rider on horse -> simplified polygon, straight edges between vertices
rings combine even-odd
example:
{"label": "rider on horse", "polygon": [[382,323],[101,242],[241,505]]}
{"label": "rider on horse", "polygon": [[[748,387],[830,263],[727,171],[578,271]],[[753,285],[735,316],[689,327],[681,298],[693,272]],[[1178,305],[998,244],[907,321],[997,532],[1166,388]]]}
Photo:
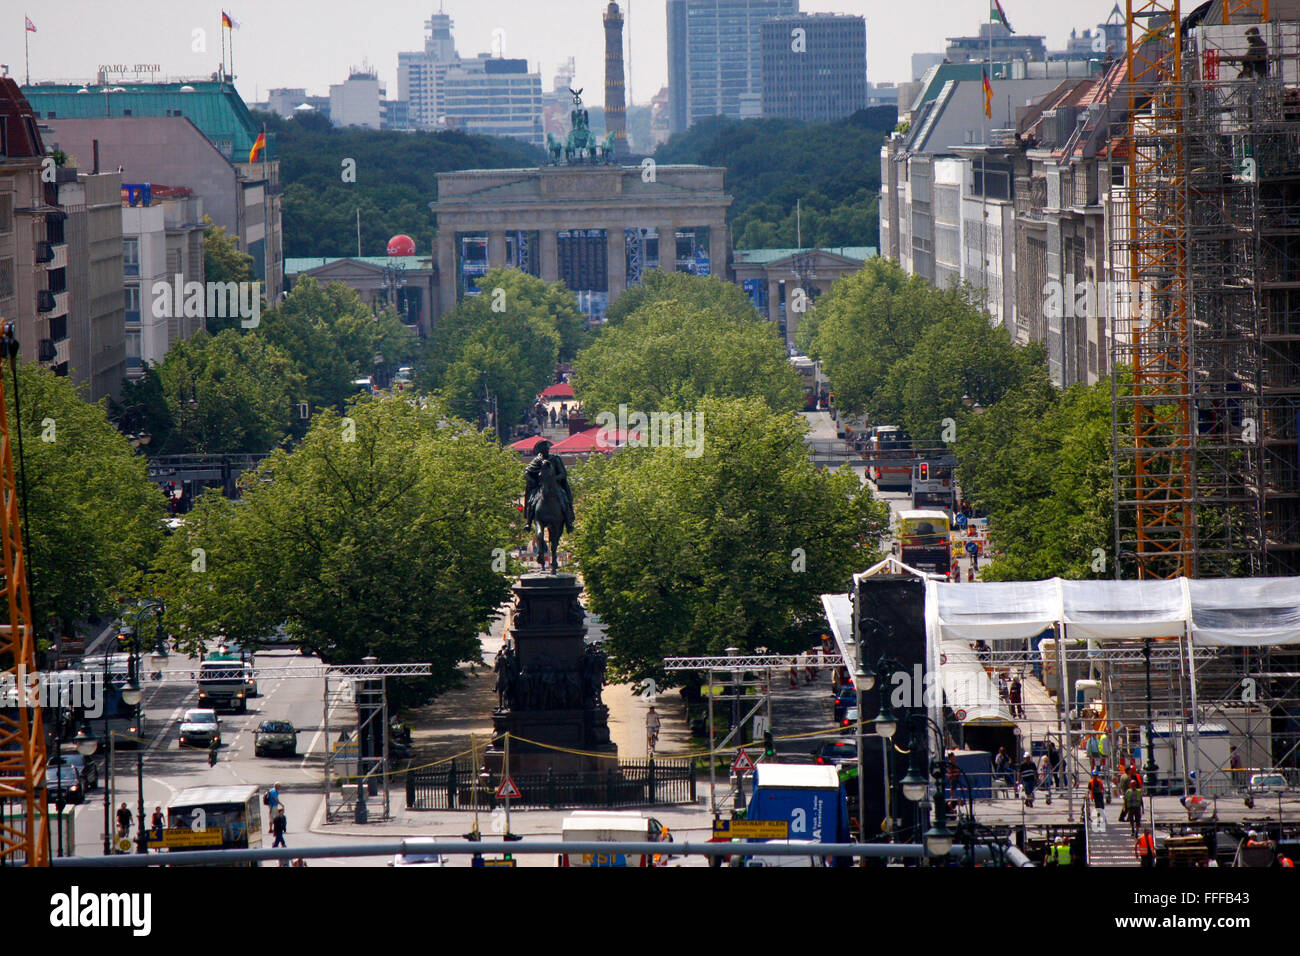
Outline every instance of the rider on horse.
{"label": "rider on horse", "polygon": [[[550,515],[543,513],[558,504],[558,519],[562,520],[563,529],[572,533],[574,520],[573,497],[564,464],[560,458],[550,455],[551,441],[543,439],[535,445],[537,454],[525,470],[525,518],[531,526],[538,527],[537,541],[539,558],[544,561],[545,549],[543,534]],[[560,500],[555,502],[546,501],[547,477],[552,478]],[[559,533],[552,533],[552,552],[558,543]]]}

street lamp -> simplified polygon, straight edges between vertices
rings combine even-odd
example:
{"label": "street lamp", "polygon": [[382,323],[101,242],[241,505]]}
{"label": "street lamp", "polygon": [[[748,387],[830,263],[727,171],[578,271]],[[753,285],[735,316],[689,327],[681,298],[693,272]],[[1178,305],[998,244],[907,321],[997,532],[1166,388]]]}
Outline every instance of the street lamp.
{"label": "street lamp", "polygon": [[1152,712],[1151,671],[1151,657],[1152,645],[1151,638],[1145,638],[1143,644],[1143,653],[1145,665],[1145,675],[1146,687],[1145,691],[1147,736],[1146,759],[1144,766],[1146,784],[1150,793],[1154,794],[1157,773],[1159,769],[1155,759],[1154,750],[1154,728]]}

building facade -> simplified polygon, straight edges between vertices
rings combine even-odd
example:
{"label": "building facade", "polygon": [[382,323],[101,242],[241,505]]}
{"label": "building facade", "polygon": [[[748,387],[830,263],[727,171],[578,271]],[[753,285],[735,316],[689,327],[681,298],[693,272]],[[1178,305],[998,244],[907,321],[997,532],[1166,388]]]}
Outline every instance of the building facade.
{"label": "building facade", "polygon": [[576,294],[579,307],[596,321],[627,286],[638,283],[644,269],[659,268],[727,278],[729,274],[729,236],[726,215],[731,199],[723,189],[723,168],[659,165],[651,182],[644,178],[640,167],[602,166],[565,166],[530,169],[457,171],[438,174],[438,200],[430,205],[437,218],[438,313],[448,311],[464,296],[479,293],[473,280],[495,267],[514,267],[550,282],[561,281]]}
{"label": "building facade", "polygon": [[329,112],[331,123],[337,127],[360,127],[370,129],[380,129],[383,122],[382,102],[387,90],[374,72],[353,71],[343,84],[331,84],[329,88],[330,106]]}
{"label": "building facade", "polygon": [[738,120],[762,115],[762,54],[760,25],[767,20],[798,14],[798,0],[667,0],[667,37],[671,132],[680,132],[703,118],[720,115]]}
{"label": "building facade", "polygon": [[122,167],[126,182],[157,182],[191,187],[203,200],[205,212],[239,241],[239,248],[253,257],[254,277],[263,282],[268,299],[280,294],[283,282],[279,168],[272,134],[255,164],[248,161],[252,147],[262,131],[230,81],[195,80],[187,83],[129,83],[113,87],[67,84],[33,84],[24,90],[41,122],[51,130],[50,139],[87,169],[92,164],[97,142],[103,169]]}
{"label": "building facade", "polygon": [[771,19],[760,24],[762,72],[762,116],[826,122],[844,117],[868,106],[866,26],[864,17],[817,13]]}
{"label": "building facade", "polygon": [[[106,173],[83,172],[73,169],[58,170],[58,205],[67,213],[63,225],[70,263],[84,263],[84,267],[69,270],[70,293],[67,335],[68,374],[77,384],[86,386],[89,401],[118,396],[127,373],[125,319],[122,278],[124,253],[121,212],[121,175],[116,172]],[[55,340],[56,350],[62,351],[64,343]]]}
{"label": "building facade", "polygon": [[339,282],[356,291],[364,303],[376,313],[388,307],[394,308],[404,323],[412,327],[423,337],[431,330],[432,307],[438,296],[435,267],[432,258],[413,256],[377,256],[373,257],[330,257],[292,258],[286,261],[286,281],[291,289],[304,277],[310,277],[322,285]]}
{"label": "building facade", "polygon": [[878,254],[875,247],[838,247],[825,249],[786,249],[734,250],[733,279],[745,292],[756,309],[777,327],[788,347],[794,348],[801,317],[836,280],[859,271],[866,260]]}

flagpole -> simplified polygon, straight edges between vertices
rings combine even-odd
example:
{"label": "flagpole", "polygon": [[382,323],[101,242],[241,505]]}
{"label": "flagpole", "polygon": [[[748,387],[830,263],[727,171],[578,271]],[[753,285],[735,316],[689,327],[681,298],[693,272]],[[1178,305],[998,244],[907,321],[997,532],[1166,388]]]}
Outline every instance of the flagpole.
{"label": "flagpole", "polygon": [[31,32],[27,27],[28,19],[25,13],[24,32],[25,64],[25,72],[26,80],[25,85],[30,86],[30,69],[29,46],[29,38],[28,34]]}
{"label": "flagpole", "polygon": [[[221,74],[220,79],[224,82],[226,70],[226,60],[225,39],[226,29],[223,21],[220,28],[222,49],[221,66]],[[224,19],[224,11],[223,16]]]}
{"label": "flagpole", "polygon": [[230,77],[233,86],[234,75],[233,70],[233,41],[234,21],[232,17],[231,22],[231,26],[229,29],[230,38],[229,43],[230,69]]}

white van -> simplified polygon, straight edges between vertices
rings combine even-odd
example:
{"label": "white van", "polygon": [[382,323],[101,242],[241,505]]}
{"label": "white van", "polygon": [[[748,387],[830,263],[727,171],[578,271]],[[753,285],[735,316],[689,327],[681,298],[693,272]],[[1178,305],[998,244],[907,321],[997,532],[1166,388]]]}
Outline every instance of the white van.
{"label": "white van", "polygon": [[[672,842],[667,828],[655,818],[645,816],[640,811],[574,811],[562,821],[562,842]],[[662,865],[661,854],[624,854],[612,849],[610,853],[562,853],[557,856],[557,866],[626,867],[632,866],[647,867]]]}
{"label": "white van", "polygon": [[[732,857],[732,866],[755,867],[825,867],[825,857],[818,855],[779,855],[770,854],[745,857]],[[805,840],[774,840],[769,842],[775,845],[806,845],[811,847],[819,845],[817,841]]]}

